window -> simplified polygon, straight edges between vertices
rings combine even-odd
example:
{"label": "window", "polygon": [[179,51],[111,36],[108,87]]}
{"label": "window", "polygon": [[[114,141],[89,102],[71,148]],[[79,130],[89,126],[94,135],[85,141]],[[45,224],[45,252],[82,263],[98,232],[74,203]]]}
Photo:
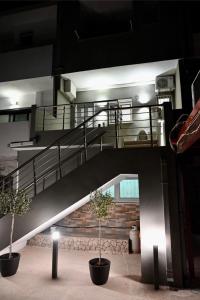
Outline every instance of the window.
{"label": "window", "polygon": [[125,179],[120,182],[120,199],[132,199],[139,198],[139,188],[138,179]]}
{"label": "window", "polygon": [[19,114],[15,114],[13,120],[14,122],[27,121],[29,119],[27,113],[17,113]]}
{"label": "window", "polygon": [[126,108],[127,106],[127,109],[122,109],[121,112],[121,121],[122,123],[131,122],[132,120],[132,116],[131,107],[130,109],[131,105],[127,104],[125,104],[121,105],[122,108]]}
{"label": "window", "polygon": [[113,185],[104,191],[103,194],[107,193],[106,192],[110,193],[111,197],[113,197],[115,201],[120,202],[134,202],[139,200],[139,181],[137,177],[135,178],[126,178],[122,180],[118,183],[114,185]]}
{"label": "window", "polygon": [[0,123],[5,123],[9,122],[9,115],[8,114],[6,115],[0,115]]}

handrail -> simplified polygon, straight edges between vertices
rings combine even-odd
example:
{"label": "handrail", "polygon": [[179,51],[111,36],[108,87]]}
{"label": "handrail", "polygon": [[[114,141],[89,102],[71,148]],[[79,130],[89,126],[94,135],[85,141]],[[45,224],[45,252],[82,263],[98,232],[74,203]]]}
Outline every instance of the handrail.
{"label": "handrail", "polygon": [[[69,129],[69,131],[54,141],[48,146],[44,149],[25,162],[5,177],[3,178],[5,179],[11,176],[17,171],[18,171],[27,164],[29,163],[48,150],[53,146],[57,145],[61,140],[68,136],[73,132],[82,127],[91,120],[93,119],[102,112],[105,111],[110,111],[114,108],[103,108],[90,117],[85,120],[85,121],[81,123],[77,126],[75,128]],[[160,105],[152,105],[146,106],[145,105],[134,107],[136,106],[131,106],[127,109],[141,108],[148,107],[152,107],[163,106],[162,104]],[[114,110],[126,110],[127,108],[122,107],[116,107]]]}
{"label": "handrail", "polygon": [[[36,179],[36,183],[40,181],[41,179],[45,179],[49,177],[49,174],[51,174],[56,171],[56,167],[59,167],[59,163],[56,163],[54,166],[39,177]],[[76,156],[77,154],[77,153],[81,153],[84,148],[82,145],[78,150],[77,152],[72,154],[68,157],[63,160],[62,159],[62,164],[66,163],[68,161],[72,158]],[[97,136],[99,137],[96,137],[87,144],[89,145],[95,140],[103,135],[105,133],[101,133]],[[29,187],[34,185],[34,182],[31,183],[23,189],[25,190],[29,188]]]}
{"label": "handrail", "polygon": [[53,146],[57,145],[58,142],[71,134],[71,133],[85,125],[87,123],[97,115],[101,112],[105,110],[103,109],[87,119],[76,127],[72,129],[71,129],[66,133],[60,137],[58,138],[48,146],[44,149],[42,150],[38,153],[22,164],[21,165],[6,176],[4,177],[4,181],[7,177],[8,178],[14,174],[14,173],[18,171],[23,167],[28,164],[39,156],[44,153],[48,150]]}
{"label": "handrail", "polygon": [[[2,179],[3,187],[6,183],[7,185],[6,180],[9,179],[15,180],[17,177],[17,184],[21,183],[21,176],[19,180],[18,173],[21,169],[24,176],[24,171],[26,172],[30,166],[33,167],[33,175],[30,180],[28,185],[28,181],[24,182],[22,181],[24,186],[25,185],[29,186],[33,185],[35,189],[35,195],[36,193],[36,187],[37,182],[41,180],[41,178],[45,178],[45,174],[47,174],[54,169],[58,168],[62,175],[61,168],[64,161],[65,163],[65,157],[60,158],[60,150],[63,142],[65,142],[64,145],[67,145],[67,149],[69,150],[71,146],[78,144],[80,142],[85,150],[85,160],[87,160],[87,136],[91,137],[91,133],[95,132],[99,128],[94,126],[94,122],[96,121],[96,117],[103,112],[107,112],[109,115],[109,111],[115,111],[115,119],[113,124],[115,124],[115,144],[118,149],[118,142],[119,134],[117,126],[121,122],[118,120],[119,116],[118,111],[127,110],[127,107],[118,107],[120,106],[112,108],[103,108],[101,109],[74,128],[68,130],[66,133],[59,137],[44,149],[26,161]],[[152,107],[161,107],[164,105],[143,105],[141,106],[129,106],[128,109],[132,109],[147,108],[150,114],[150,118],[152,122],[151,111],[152,113]],[[47,159],[49,154],[51,154],[48,150],[54,147],[55,145],[58,150],[58,163],[54,164],[54,161],[51,156]],[[46,169],[41,172],[39,170],[41,165],[38,164],[39,161],[46,159],[45,162],[50,163]],[[151,131],[151,141],[152,147],[153,136]],[[86,131],[88,129],[93,129],[93,130]],[[77,131],[78,135],[75,134]],[[81,134],[83,130],[83,135]],[[25,170],[23,169],[25,166]],[[95,137],[98,138],[99,136]],[[30,165],[28,164],[33,163]],[[13,176],[11,175],[16,174]],[[153,126],[153,124],[150,125]]]}
{"label": "handrail", "polygon": [[[92,101],[84,102],[78,102],[65,104],[51,105],[37,106],[36,109],[42,108],[46,108],[49,107],[54,108],[62,106],[71,106],[80,105],[89,104],[102,103],[109,102],[107,103],[114,102],[121,100],[124,100],[128,98],[120,98],[122,99],[105,100]],[[137,108],[150,107],[163,106],[163,104],[147,104],[145,105],[132,106],[129,108]],[[133,98],[129,98],[132,100],[133,100]],[[121,106],[120,109],[122,109]]]}

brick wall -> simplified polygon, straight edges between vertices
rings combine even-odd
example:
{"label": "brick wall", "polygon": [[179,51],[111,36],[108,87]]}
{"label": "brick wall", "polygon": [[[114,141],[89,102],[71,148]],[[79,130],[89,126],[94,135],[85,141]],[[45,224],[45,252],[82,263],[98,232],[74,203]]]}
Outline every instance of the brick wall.
{"label": "brick wall", "polygon": [[[112,209],[111,214],[109,218],[103,222],[103,225],[117,227],[130,227],[135,224],[139,226],[139,203],[116,203]],[[85,205],[66,217],[57,224],[62,225],[79,227],[86,226],[94,226],[98,225],[98,222],[89,210],[89,204]],[[67,234],[72,235],[93,236],[97,236],[98,232],[98,228],[91,228],[87,229],[83,228],[77,229],[69,228],[63,230]],[[119,229],[103,228],[103,237],[110,237],[127,238],[129,234],[130,229]]]}

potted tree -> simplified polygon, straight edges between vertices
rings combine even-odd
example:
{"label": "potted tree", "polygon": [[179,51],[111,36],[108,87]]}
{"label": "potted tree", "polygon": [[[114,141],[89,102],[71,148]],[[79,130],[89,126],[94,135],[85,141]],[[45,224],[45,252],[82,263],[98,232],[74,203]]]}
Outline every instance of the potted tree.
{"label": "potted tree", "polygon": [[0,256],[0,260],[1,272],[2,276],[5,277],[13,275],[17,272],[18,267],[20,258],[20,254],[18,253],[13,253],[12,250],[13,234],[14,230],[15,218],[16,215],[21,216],[25,214],[25,213],[29,211],[30,207],[31,200],[28,198],[27,194],[23,191],[13,191],[15,190],[11,191],[0,192],[0,214],[5,215],[10,214],[11,216],[10,238],[9,253],[4,254]]}
{"label": "potted tree", "polygon": [[113,203],[113,199],[109,193],[104,194],[100,191],[97,190],[90,194],[90,204],[89,206],[90,210],[94,215],[98,221],[99,245],[98,243],[99,252],[99,256],[98,258],[94,258],[89,261],[89,266],[91,279],[93,283],[97,285],[101,285],[106,283],[108,279],[110,267],[111,262],[107,259],[106,258],[102,258],[102,247],[101,243],[102,231],[102,221],[107,217],[108,217]]}

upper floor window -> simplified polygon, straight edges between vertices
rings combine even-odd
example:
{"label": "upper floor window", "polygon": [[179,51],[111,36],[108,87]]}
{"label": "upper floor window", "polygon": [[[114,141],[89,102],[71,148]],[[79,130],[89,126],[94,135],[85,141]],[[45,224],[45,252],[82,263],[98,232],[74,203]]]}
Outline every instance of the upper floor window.
{"label": "upper floor window", "polygon": [[120,182],[120,199],[132,199],[139,198],[139,186],[138,179],[125,179]]}
{"label": "upper floor window", "polygon": [[28,121],[30,119],[31,109],[23,109],[21,110],[6,110],[0,111],[0,123],[17,122],[24,121]]}
{"label": "upper floor window", "polygon": [[104,191],[105,194],[107,192],[110,193],[111,197],[113,197],[115,201],[120,202],[134,202],[139,201],[139,181],[137,177],[135,178],[126,178],[122,180],[118,183],[114,185],[113,185]]}

